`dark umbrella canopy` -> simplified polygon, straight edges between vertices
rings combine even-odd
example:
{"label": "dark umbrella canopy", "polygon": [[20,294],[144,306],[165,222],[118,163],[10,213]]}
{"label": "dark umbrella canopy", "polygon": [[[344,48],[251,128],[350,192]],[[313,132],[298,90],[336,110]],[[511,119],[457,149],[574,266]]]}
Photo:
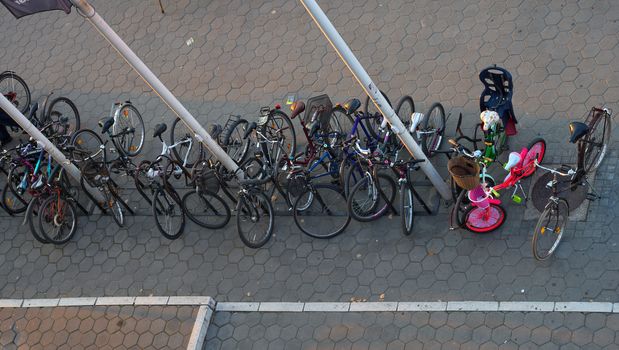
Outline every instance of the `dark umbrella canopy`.
{"label": "dark umbrella canopy", "polygon": [[20,18],[24,16],[30,15],[35,13],[53,10],[60,10],[70,13],[72,4],[69,0],[0,0],[0,1],[16,18]]}

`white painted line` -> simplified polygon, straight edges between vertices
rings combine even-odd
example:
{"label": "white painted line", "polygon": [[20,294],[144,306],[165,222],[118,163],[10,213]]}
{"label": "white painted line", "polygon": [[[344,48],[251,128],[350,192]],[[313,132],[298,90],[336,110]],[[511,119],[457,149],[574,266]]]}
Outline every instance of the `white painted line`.
{"label": "white painted line", "polygon": [[187,346],[187,350],[200,350],[203,348],[204,342],[209,325],[213,315],[213,310],[209,306],[205,305],[201,305],[199,308],[189,341]]}
{"label": "white painted line", "polygon": [[19,308],[22,306],[23,300],[21,299],[0,299],[0,308]]}
{"label": "white painted line", "polygon": [[619,303],[614,303],[613,306],[613,313],[619,313]]}
{"label": "white painted line", "polygon": [[59,304],[59,299],[25,299],[23,302],[22,307],[55,307]]}
{"label": "white painted line", "polygon": [[398,305],[397,311],[445,311],[447,307],[447,302],[399,302]]}
{"label": "white painted line", "polygon": [[146,297],[144,296],[140,296],[135,298],[134,305],[167,305],[168,303],[169,297],[155,296],[150,296]]}
{"label": "white painted line", "polygon": [[248,302],[219,302],[216,306],[216,311],[235,312],[257,312],[259,309],[260,303],[254,302],[256,303]]}
{"label": "white painted line", "polygon": [[259,311],[264,312],[302,312],[304,304],[303,303],[285,302],[262,302],[259,307]]}
{"label": "white painted line", "polygon": [[58,306],[94,306],[96,302],[97,298],[93,297],[94,298],[83,297],[79,297],[77,298],[60,298],[60,300],[58,304]]}
{"label": "white painted line", "polygon": [[306,312],[345,312],[349,311],[350,303],[342,302],[309,302],[305,303],[303,311]]}
{"label": "white painted line", "polygon": [[98,299],[97,297],[96,305],[110,306],[125,305],[133,305],[135,298],[136,297],[99,297]]}
{"label": "white painted line", "polygon": [[360,302],[356,303],[351,303],[349,311],[352,312],[365,312],[370,311],[374,312],[397,311],[398,303],[396,302]]}
{"label": "white painted line", "polygon": [[205,296],[170,296],[168,300],[167,305],[209,305],[214,308],[214,301],[211,297]]}
{"label": "white painted line", "polygon": [[561,312],[578,312],[601,313],[611,313],[613,310],[613,304],[609,302],[556,302],[555,305],[554,311]]}
{"label": "white painted line", "polygon": [[549,312],[554,311],[555,306],[555,302],[533,302],[519,301],[513,302],[509,301],[507,302],[500,302],[498,311],[511,312]]}
{"label": "white painted line", "polygon": [[484,312],[498,311],[498,302],[488,301],[455,301],[453,302],[448,302],[447,305],[446,311],[486,311]]}

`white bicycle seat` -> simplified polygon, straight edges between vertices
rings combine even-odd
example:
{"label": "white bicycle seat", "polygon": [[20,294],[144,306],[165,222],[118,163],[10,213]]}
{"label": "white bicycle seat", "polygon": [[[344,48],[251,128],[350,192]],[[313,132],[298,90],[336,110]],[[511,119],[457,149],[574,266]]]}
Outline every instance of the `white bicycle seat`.
{"label": "white bicycle seat", "polygon": [[504,169],[508,171],[520,162],[521,158],[520,154],[516,152],[511,152],[507,161],[504,166]]}
{"label": "white bicycle seat", "polygon": [[499,116],[497,112],[493,111],[485,110],[487,111],[483,111],[480,115],[480,118],[482,122],[484,132],[489,130],[497,124],[500,120]]}
{"label": "white bicycle seat", "polygon": [[410,133],[417,133],[417,131],[418,127],[423,120],[424,119],[424,115],[423,114],[418,112],[414,112],[411,116],[411,124],[409,130]]}

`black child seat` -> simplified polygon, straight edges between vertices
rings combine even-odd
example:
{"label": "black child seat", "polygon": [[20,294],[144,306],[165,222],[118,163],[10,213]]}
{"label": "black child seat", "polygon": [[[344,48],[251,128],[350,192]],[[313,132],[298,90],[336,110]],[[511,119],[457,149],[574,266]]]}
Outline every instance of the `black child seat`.
{"label": "black child seat", "polygon": [[160,123],[162,124],[158,124],[155,126],[155,130],[153,136],[153,137],[157,137],[161,138],[161,136],[167,129],[167,125],[164,123]]}
{"label": "black child seat", "polygon": [[495,65],[482,70],[479,75],[479,78],[484,85],[484,89],[480,97],[480,112],[487,110],[492,110],[498,113],[503,123],[507,135],[511,136],[517,134],[516,126],[517,122],[513,109],[512,101],[513,91],[513,83],[511,74],[505,69]]}
{"label": "black child seat", "polygon": [[569,124],[570,138],[570,143],[575,143],[588,133],[589,129],[589,128],[585,123],[579,122],[572,122]]}

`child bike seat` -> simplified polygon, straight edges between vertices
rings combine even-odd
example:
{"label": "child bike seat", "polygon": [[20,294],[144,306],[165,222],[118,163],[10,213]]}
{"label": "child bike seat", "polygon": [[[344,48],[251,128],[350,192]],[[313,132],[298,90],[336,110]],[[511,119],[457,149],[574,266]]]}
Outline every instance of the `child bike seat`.
{"label": "child bike seat", "polygon": [[360,100],[354,98],[345,102],[343,106],[346,111],[347,114],[351,115],[357,111],[360,108],[361,104]]}
{"label": "child bike seat", "polygon": [[153,137],[157,137],[161,138],[161,136],[167,129],[167,125],[164,123],[160,123],[162,124],[158,124],[155,126],[155,130],[153,136]]}
{"label": "child bike seat", "polygon": [[508,158],[508,161],[504,164],[504,169],[508,171],[512,169],[515,166],[519,164],[522,158],[520,153],[515,152],[511,152]]}
{"label": "child bike seat", "polygon": [[505,69],[495,65],[480,71],[479,78],[485,87],[480,97],[480,111],[493,110],[497,112],[501,119],[508,135],[512,135],[516,134],[515,124],[517,123],[514,114],[512,102],[513,90],[513,83],[511,74]]}
{"label": "child bike seat", "polygon": [[585,123],[579,122],[571,122],[569,125],[570,137],[569,142],[571,143],[575,143],[579,140],[585,135],[589,132],[589,128]]}

